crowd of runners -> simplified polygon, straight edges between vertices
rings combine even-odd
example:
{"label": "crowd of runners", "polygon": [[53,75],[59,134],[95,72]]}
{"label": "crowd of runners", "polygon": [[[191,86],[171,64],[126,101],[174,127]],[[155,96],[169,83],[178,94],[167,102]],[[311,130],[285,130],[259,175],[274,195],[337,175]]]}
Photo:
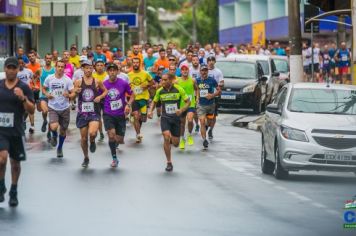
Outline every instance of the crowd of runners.
{"label": "crowd of runners", "polygon": [[[188,46],[184,55],[180,54],[170,42],[166,47],[148,44],[142,45],[133,45],[126,55],[118,48],[110,48],[108,43],[96,45],[94,52],[89,45],[79,54],[76,45],[72,45],[69,51],[47,53],[42,60],[34,50],[26,54],[19,48],[16,57],[8,57],[4,63],[6,78],[0,81],[0,99],[3,103],[0,107],[0,202],[4,201],[4,195],[7,191],[4,180],[7,160],[9,155],[11,164],[12,184],[9,193],[10,198],[9,202],[10,206],[18,206],[17,185],[21,170],[20,162],[26,159],[24,133],[34,134],[36,132],[46,133],[48,141],[56,151],[57,158],[65,157],[64,144],[72,115],[76,115],[76,126],[79,130],[83,157],[82,167],[87,168],[90,162],[89,153],[96,152],[96,142],[105,142],[106,135],[112,159],[110,166],[115,169],[119,165],[118,146],[125,143],[125,131],[130,121],[136,133],[136,143],[143,143],[144,135],[141,130],[147,119],[159,119],[163,141],[163,147],[166,158],[166,172],[173,171],[171,152],[172,145],[183,150],[187,145],[192,146],[195,142],[192,132],[201,132],[203,150],[209,147],[209,139],[213,139],[213,134],[217,113],[217,100],[224,82],[222,72],[214,66],[216,61],[216,54],[212,51],[201,50],[196,44]],[[42,126],[35,128],[35,117],[41,113]],[[28,120],[30,125],[27,131]]]}

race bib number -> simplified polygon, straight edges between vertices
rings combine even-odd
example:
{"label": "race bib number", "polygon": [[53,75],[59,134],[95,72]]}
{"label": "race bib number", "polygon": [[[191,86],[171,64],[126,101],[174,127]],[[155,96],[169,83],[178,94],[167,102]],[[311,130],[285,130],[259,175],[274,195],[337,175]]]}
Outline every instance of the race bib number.
{"label": "race bib number", "polygon": [[122,100],[115,100],[117,101],[112,101],[110,102],[111,110],[113,111],[121,109],[123,105],[122,104]]}
{"label": "race bib number", "polygon": [[0,127],[4,127],[9,128],[14,127],[14,113],[0,113]]}
{"label": "race bib number", "polygon": [[165,109],[167,114],[175,114],[178,109],[176,102],[175,104],[167,104],[165,105]]}
{"label": "race bib number", "polygon": [[341,59],[343,60],[341,61],[348,61],[347,55],[343,55]]}
{"label": "race bib number", "polygon": [[54,89],[56,90],[52,90],[51,94],[53,95],[51,96],[58,97],[63,96],[64,90],[60,89]]}
{"label": "race bib number", "polygon": [[82,105],[82,112],[94,112],[94,103],[92,102],[83,102]]}
{"label": "race bib number", "polygon": [[188,95],[190,102],[194,101],[193,100],[193,95]]}
{"label": "race bib number", "polygon": [[137,96],[138,95],[143,93],[143,89],[139,86],[135,87],[134,88],[134,92]]}
{"label": "race bib number", "polygon": [[207,97],[208,93],[208,90],[207,89],[203,89],[201,90],[200,91],[200,97]]}

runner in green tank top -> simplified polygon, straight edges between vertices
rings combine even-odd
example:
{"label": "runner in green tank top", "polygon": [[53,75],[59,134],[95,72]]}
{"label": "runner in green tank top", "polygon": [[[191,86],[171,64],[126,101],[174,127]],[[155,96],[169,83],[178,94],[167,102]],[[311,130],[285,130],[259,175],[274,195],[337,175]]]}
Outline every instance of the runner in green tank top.
{"label": "runner in green tank top", "polygon": [[[190,146],[194,144],[194,139],[193,141],[192,133],[194,125],[193,121],[194,119],[194,115],[196,108],[196,92],[198,89],[195,79],[194,79],[190,76],[189,75],[189,68],[186,64],[182,64],[181,69],[182,77],[178,78],[177,82],[176,82],[179,86],[183,88],[190,100],[191,101],[190,106],[186,112],[182,113],[181,118],[181,124],[180,141],[179,148],[181,149],[185,149],[185,133],[186,121],[188,121],[188,130],[189,134],[187,136],[187,142]],[[184,101],[181,101],[181,106],[184,106]]]}

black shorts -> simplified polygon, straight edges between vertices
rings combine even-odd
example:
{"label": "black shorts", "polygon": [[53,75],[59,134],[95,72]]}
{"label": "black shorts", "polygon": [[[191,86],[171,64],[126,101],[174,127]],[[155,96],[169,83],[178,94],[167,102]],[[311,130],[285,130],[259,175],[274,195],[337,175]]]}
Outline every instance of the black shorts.
{"label": "black shorts", "polygon": [[218,112],[219,102],[219,98],[215,97],[217,98],[214,98],[215,102],[215,108],[214,113],[215,117],[218,116]]}
{"label": "black shorts", "polygon": [[115,129],[116,135],[123,136],[121,137],[125,136],[126,128],[126,121],[125,116],[113,116],[105,114],[103,116],[104,126],[106,131],[113,129]]}
{"label": "black shorts", "polygon": [[170,131],[172,136],[176,137],[180,137],[180,120],[179,118],[173,119],[175,118],[161,117],[161,130],[162,132],[166,131]]}
{"label": "black shorts", "polygon": [[40,91],[33,91],[34,99],[35,103],[39,103],[40,102],[40,98],[39,97]]}
{"label": "black shorts", "polygon": [[40,97],[39,100],[40,102],[43,101],[47,103],[48,105],[48,98],[46,97]]}
{"label": "black shorts", "polygon": [[17,161],[25,161],[26,159],[25,144],[24,137],[22,136],[10,136],[2,134],[0,134],[0,151],[3,150],[7,150],[11,159],[13,159]]}
{"label": "black shorts", "polygon": [[313,66],[314,72],[315,73],[319,73],[320,72],[319,63],[314,63],[314,67],[312,64],[310,64],[310,71],[312,71],[312,66]]}
{"label": "black shorts", "polygon": [[95,121],[99,122],[100,120],[100,115],[98,114],[93,114],[87,115],[79,114],[78,112],[76,120],[76,125],[78,129],[83,128],[88,126],[90,122]]}

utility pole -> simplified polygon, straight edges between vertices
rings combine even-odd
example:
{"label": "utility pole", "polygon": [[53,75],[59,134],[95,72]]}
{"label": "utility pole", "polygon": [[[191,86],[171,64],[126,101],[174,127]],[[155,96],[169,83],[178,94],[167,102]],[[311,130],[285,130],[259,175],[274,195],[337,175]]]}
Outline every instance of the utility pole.
{"label": "utility pole", "polygon": [[300,10],[300,1],[292,0],[288,0],[288,20],[290,44],[290,80],[292,83],[301,82],[303,81],[303,71],[302,52],[302,48],[301,33]]}
{"label": "utility pole", "polygon": [[143,43],[145,40],[145,4],[145,0],[139,0],[138,11],[138,15],[139,33],[139,43]]}
{"label": "utility pole", "polygon": [[196,9],[196,5],[198,1],[199,0],[191,0],[192,8],[192,39],[193,43],[197,42],[197,24]]}
{"label": "utility pole", "polygon": [[[346,26],[342,24],[338,24],[337,31],[338,29],[337,36],[337,45],[340,46],[341,42],[346,42]],[[341,22],[345,22],[345,17],[346,16],[342,15],[340,17],[339,15],[338,21]]]}
{"label": "utility pole", "polygon": [[52,1],[50,4],[50,30],[51,46],[51,54],[54,50],[54,4]]}
{"label": "utility pole", "polygon": [[65,47],[64,45],[65,50],[68,50],[68,4],[66,1],[64,4],[64,12],[65,16],[64,23],[64,31],[65,43]]}

